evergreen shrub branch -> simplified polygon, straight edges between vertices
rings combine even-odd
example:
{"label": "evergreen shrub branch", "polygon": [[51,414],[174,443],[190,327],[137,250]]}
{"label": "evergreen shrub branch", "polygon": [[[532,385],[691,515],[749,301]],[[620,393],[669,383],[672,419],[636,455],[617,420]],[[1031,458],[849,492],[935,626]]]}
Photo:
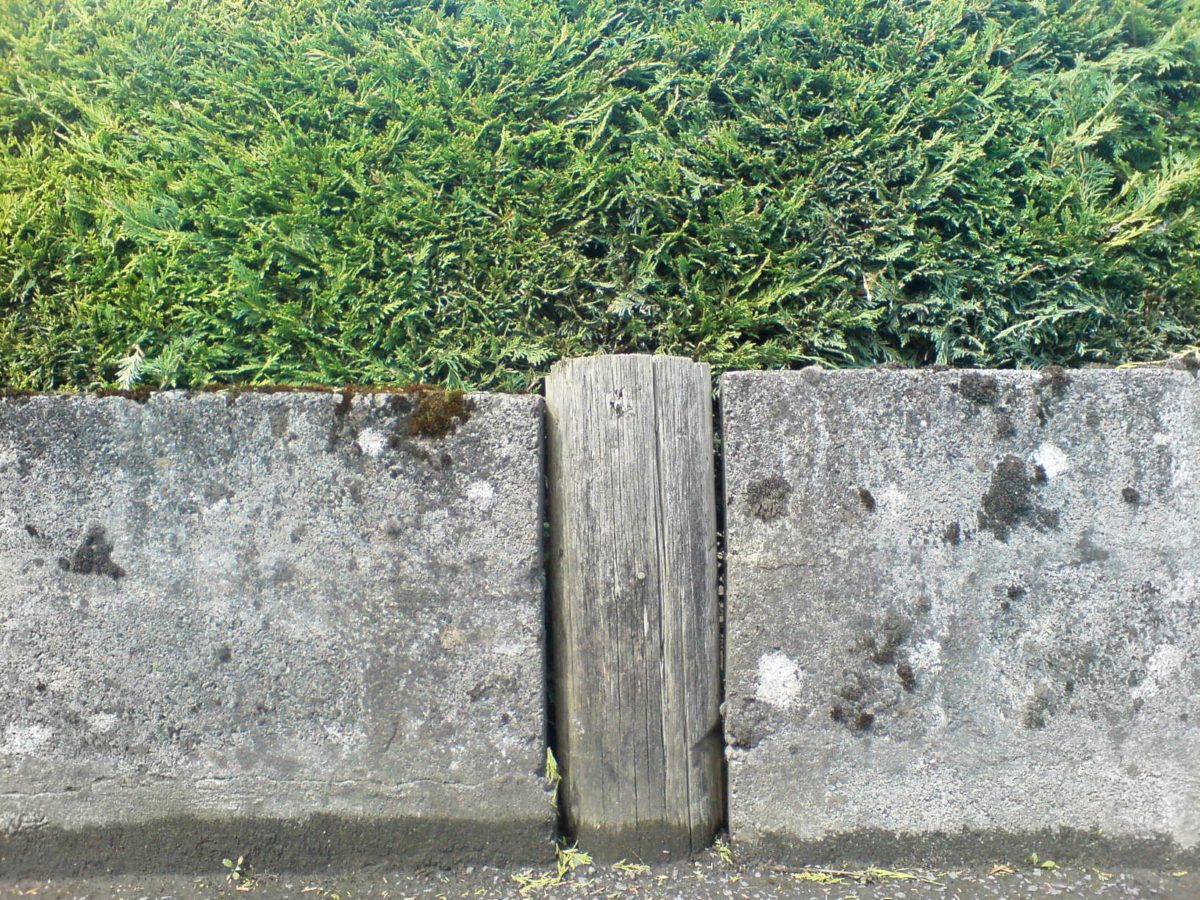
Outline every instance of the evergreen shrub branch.
{"label": "evergreen shrub branch", "polygon": [[244,0],[0,0],[0,382],[23,389],[110,385],[136,378],[181,386],[208,382],[395,383],[426,381],[488,389],[530,388],[555,358],[604,351],[660,351],[706,358],[715,369],[880,363],[1029,366],[1152,359],[1197,342],[1200,316],[1200,9],[1194,0]]}

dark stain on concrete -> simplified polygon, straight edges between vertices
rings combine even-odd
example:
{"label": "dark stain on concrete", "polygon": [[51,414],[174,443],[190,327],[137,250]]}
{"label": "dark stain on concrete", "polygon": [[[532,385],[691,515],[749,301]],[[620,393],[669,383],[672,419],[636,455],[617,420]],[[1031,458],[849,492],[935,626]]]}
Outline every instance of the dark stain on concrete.
{"label": "dark stain on concrete", "polygon": [[982,500],[982,507],[978,514],[979,529],[990,530],[1000,541],[1006,541],[1012,529],[1023,523],[1042,528],[1054,528],[1058,526],[1058,512],[1038,506],[1034,501],[1034,486],[1044,484],[1045,472],[1035,465],[1031,475],[1022,459],[1012,455],[1006,455],[997,464],[993,471],[989,487]]}
{"label": "dark stain on concrete", "polygon": [[1054,399],[1061,399],[1066,393],[1071,383],[1071,377],[1064,368],[1060,366],[1053,365],[1045,368],[1039,381],[1038,387],[1039,391],[1048,390]]}
{"label": "dark stain on concrete", "polygon": [[846,673],[846,679],[838,690],[830,711],[831,720],[848,728],[853,731],[865,731],[875,723],[876,711],[872,701],[880,686],[876,679],[864,672],[853,671]]}
{"label": "dark stain on concrete", "polygon": [[318,814],[294,819],[176,816],[129,824],[84,827],[68,830],[49,825],[0,840],[0,869],[6,878],[21,879],[38,877],[98,874],[180,873],[213,874],[234,847],[254,871],[302,873],[349,870],[370,865],[447,866],[459,863],[505,865],[526,863],[540,865],[553,861],[553,816],[513,813],[501,823],[433,815],[391,818]]}
{"label": "dark stain on concrete", "polygon": [[217,483],[213,483],[206,486],[204,490],[204,501],[208,504],[214,504],[224,500],[230,500],[234,495],[233,490],[226,485]]}
{"label": "dark stain on concrete", "polygon": [[1068,390],[1072,380],[1066,370],[1059,366],[1050,366],[1044,369],[1036,387],[1039,397],[1036,413],[1040,426],[1045,426],[1054,412],[1054,403],[1064,397]]}
{"label": "dark stain on concrete", "polygon": [[998,439],[1005,439],[1015,437],[1018,432],[1015,422],[1011,414],[1005,410],[997,411],[995,418],[995,437]]}
{"label": "dark stain on concrete", "polygon": [[1047,828],[1017,832],[991,828],[984,830],[961,830],[912,833],[877,829],[848,830],[826,838],[804,841],[789,833],[755,832],[753,843],[742,845],[745,860],[806,865],[956,866],[971,860],[1026,859],[1034,848],[1058,862],[1087,863],[1099,866],[1120,866],[1145,867],[1147,859],[1165,867],[1200,864],[1200,849],[1185,850],[1166,834],[1141,837],[1115,837],[1098,829]]}
{"label": "dark stain on concrete", "polygon": [[[879,622],[866,623],[864,632],[853,647],[853,652],[865,654],[865,658],[856,667],[845,670],[843,683],[836,691],[830,707],[830,719],[854,732],[863,732],[880,724],[880,717],[895,707],[901,700],[896,685],[907,694],[916,688],[916,675],[909,661],[901,656],[902,646],[912,634],[912,622],[895,610],[888,610]],[[918,601],[918,608],[927,612],[928,608]]]}
{"label": "dark stain on concrete", "polygon": [[1027,729],[1038,730],[1045,728],[1049,718],[1057,708],[1057,699],[1052,688],[1045,685],[1039,685],[1025,706],[1022,716],[1022,722]]}
{"label": "dark stain on concrete", "polygon": [[1107,560],[1111,556],[1108,551],[1096,545],[1092,539],[1093,530],[1088,528],[1083,533],[1076,546],[1080,559],[1073,565],[1086,565]]}
{"label": "dark stain on concrete", "polygon": [[1032,511],[1030,499],[1030,482],[1023,460],[1008,454],[994,468],[989,488],[982,500],[982,512],[979,519],[979,527],[992,531],[999,540],[1006,540],[1011,529]]}
{"label": "dark stain on concrete", "polygon": [[758,745],[765,733],[767,724],[772,718],[753,697],[740,698],[736,707],[731,710],[732,714],[726,717],[727,738],[731,747],[746,750],[752,749]]}
{"label": "dark stain on concrete", "polygon": [[510,695],[516,691],[518,687],[517,681],[509,675],[499,677],[489,677],[475,684],[467,693],[468,698],[472,703],[488,697],[504,697]]}
{"label": "dark stain on concrete", "polygon": [[1191,372],[1194,374],[1200,371],[1200,352],[1196,351],[1191,351],[1172,358],[1166,361],[1165,368]]}
{"label": "dark stain on concrete", "polygon": [[750,484],[746,492],[746,498],[752,515],[763,521],[769,521],[788,514],[788,499],[792,490],[791,484],[779,475],[771,475]]}
{"label": "dark stain on concrete", "polygon": [[281,585],[293,583],[297,580],[297,572],[295,567],[290,563],[285,560],[277,560],[273,567],[271,575],[271,581],[276,585]]}
{"label": "dark stain on concrete", "polygon": [[327,441],[326,450],[332,452],[341,444],[348,430],[352,432],[350,436],[352,442],[357,435],[352,428],[348,429],[347,420],[353,404],[353,392],[349,390],[344,390],[333,411],[333,419]]}
{"label": "dark stain on concrete", "polygon": [[115,580],[125,576],[125,570],[112,560],[113,544],[107,537],[105,529],[98,525],[93,525],[88,528],[83,541],[69,559],[61,556],[58,560],[59,569],[76,574],[87,574],[106,575]]}
{"label": "dark stain on concrete", "polygon": [[998,398],[998,383],[995,376],[976,372],[967,372],[961,376],[957,387],[960,394],[966,399],[978,405],[993,405]]}
{"label": "dark stain on concrete", "polygon": [[282,407],[271,411],[269,419],[273,437],[277,440],[282,440],[287,436],[290,422],[290,410],[286,407]]}
{"label": "dark stain on concrete", "polygon": [[878,664],[890,664],[895,660],[897,651],[911,633],[911,623],[893,610],[888,610],[876,634],[867,635],[863,645],[872,661]]}
{"label": "dark stain on concrete", "polygon": [[405,394],[395,394],[387,398],[386,403],[387,409],[397,416],[408,416],[412,411],[414,403],[410,396]]}

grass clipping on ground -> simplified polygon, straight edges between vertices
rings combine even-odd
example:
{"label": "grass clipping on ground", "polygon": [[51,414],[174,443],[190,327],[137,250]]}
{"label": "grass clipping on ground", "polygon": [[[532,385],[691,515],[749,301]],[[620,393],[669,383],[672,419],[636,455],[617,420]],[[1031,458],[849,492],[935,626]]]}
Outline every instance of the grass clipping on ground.
{"label": "grass clipping on ground", "polygon": [[574,844],[570,845],[561,841],[556,847],[556,866],[554,872],[538,874],[531,872],[518,873],[511,876],[519,887],[519,892],[522,896],[560,885],[576,868],[592,864],[592,857]]}
{"label": "grass clipping on ground", "polygon": [[849,870],[814,867],[806,867],[790,873],[791,877],[798,881],[829,885],[850,883],[869,884],[890,881],[911,881],[942,887],[943,883],[929,877],[909,872],[872,867],[859,870]]}

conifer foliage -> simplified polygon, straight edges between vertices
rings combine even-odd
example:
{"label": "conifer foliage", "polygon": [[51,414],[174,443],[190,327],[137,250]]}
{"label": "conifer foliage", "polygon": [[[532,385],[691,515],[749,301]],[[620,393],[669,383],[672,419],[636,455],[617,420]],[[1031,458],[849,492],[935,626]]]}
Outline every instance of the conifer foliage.
{"label": "conifer foliage", "polygon": [[1016,366],[1151,359],[1200,341],[1200,14],[1195,0],[155,0],[0,0],[0,383],[37,389],[124,383],[439,383],[496,390],[531,387],[554,358],[603,351],[663,351],[706,359],[717,369],[882,363]]}

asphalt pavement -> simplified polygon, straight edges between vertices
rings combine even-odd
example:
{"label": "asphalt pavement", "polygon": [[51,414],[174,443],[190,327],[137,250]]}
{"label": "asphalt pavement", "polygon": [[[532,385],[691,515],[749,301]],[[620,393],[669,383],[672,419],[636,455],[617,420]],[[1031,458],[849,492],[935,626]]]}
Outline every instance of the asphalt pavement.
{"label": "asphalt pavement", "polygon": [[664,900],[751,900],[780,897],[820,900],[917,900],[921,898],[957,898],[975,900],[1054,897],[1075,898],[1167,898],[1171,900],[1200,900],[1200,872],[1157,867],[1148,859],[1146,868],[1101,868],[1067,865],[1059,867],[1048,860],[1005,860],[946,870],[793,868],[760,863],[740,863],[721,845],[694,860],[645,866],[637,863],[590,863],[577,853],[560,857],[562,865],[515,869],[471,866],[445,871],[400,871],[379,869],[334,875],[297,875],[258,873],[249,868],[237,878],[219,865],[207,876],[127,876],[61,880],[6,882],[0,875],[0,897],[30,897],[39,900],[81,900],[85,898],[118,898],[122,900],[194,900],[198,898],[307,898],[325,900],[428,898],[580,898],[660,898]]}

